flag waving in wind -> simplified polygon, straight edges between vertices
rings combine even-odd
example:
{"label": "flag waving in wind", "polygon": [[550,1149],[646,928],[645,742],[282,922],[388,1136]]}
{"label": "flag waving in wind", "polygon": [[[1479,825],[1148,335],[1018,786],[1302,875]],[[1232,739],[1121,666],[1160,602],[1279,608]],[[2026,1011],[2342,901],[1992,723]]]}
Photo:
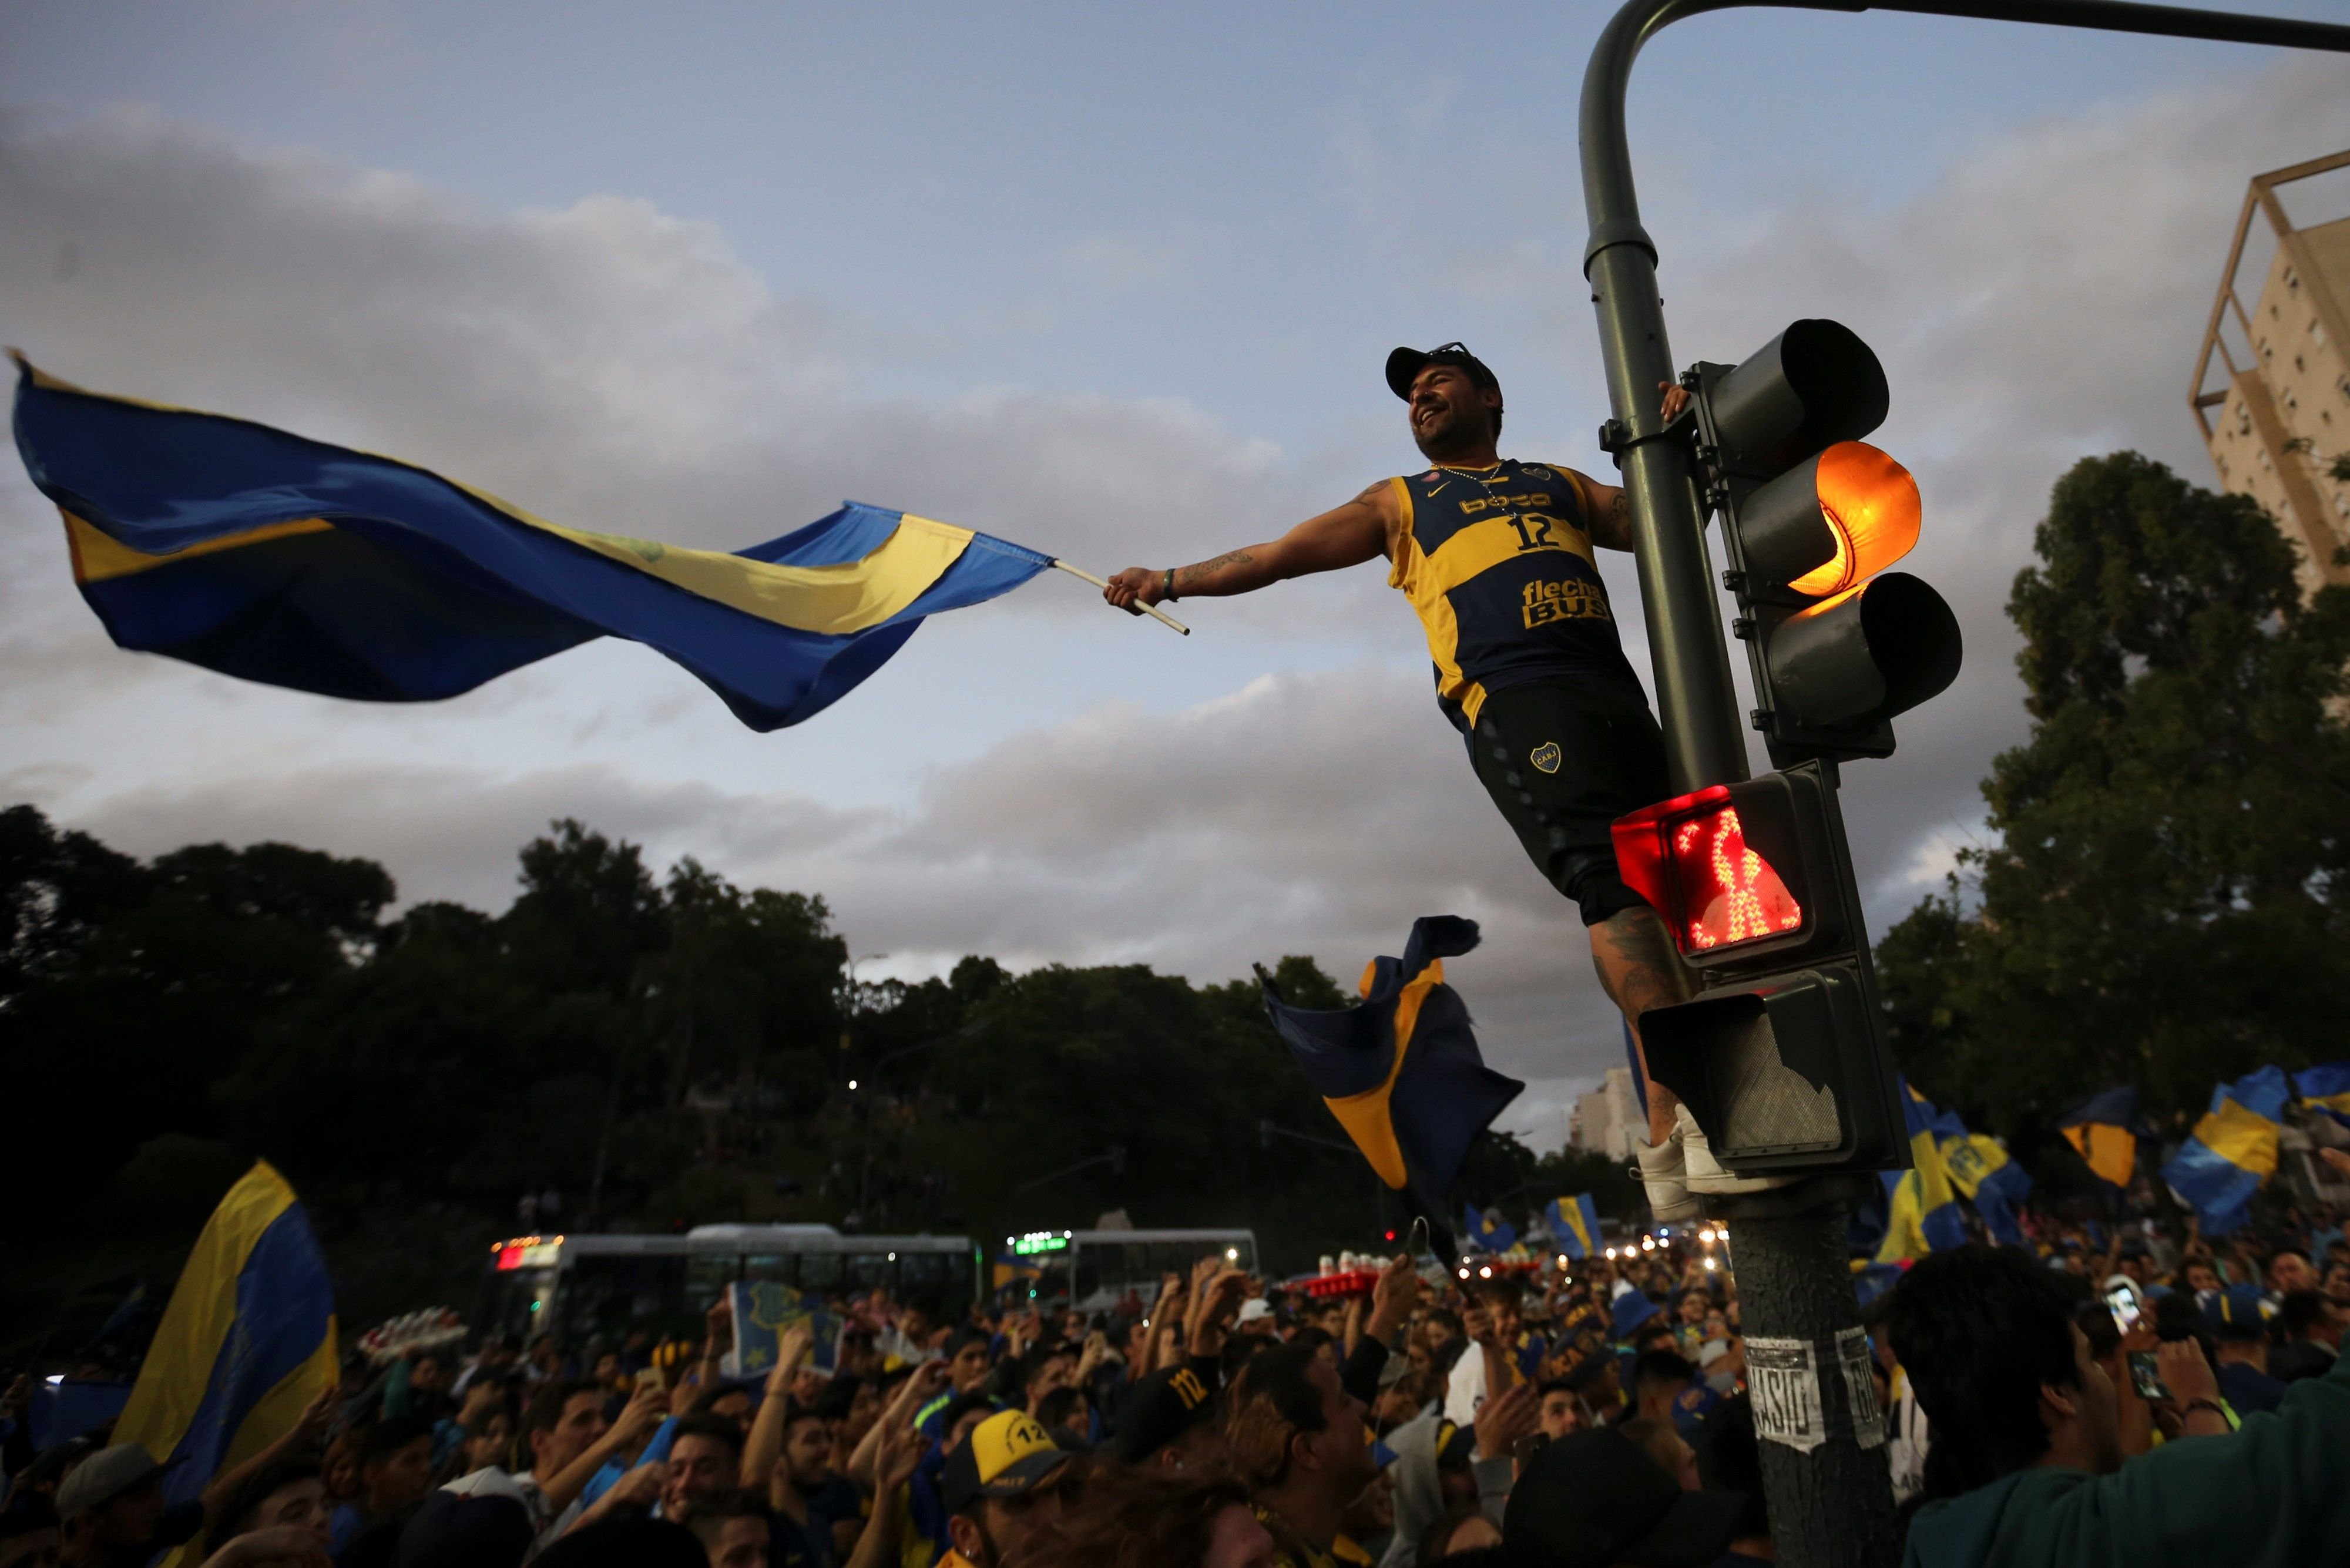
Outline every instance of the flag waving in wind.
{"label": "flag waving in wind", "polygon": [[1939,1133],[1951,1132],[1963,1137],[1963,1127],[1952,1116],[1945,1124],[1934,1106],[1902,1078],[1899,1085],[1914,1167],[1905,1172],[1882,1172],[1889,1201],[1887,1229],[1875,1258],[1878,1262],[1892,1263],[1960,1246],[1967,1239],[1955,1188],[1942,1153]]}
{"label": "flag waving in wind", "polygon": [[197,1498],[220,1471],[248,1459],[295,1427],[307,1404],[338,1378],[333,1296],[327,1268],[306,1213],[284,1179],[265,1162],[258,1162],[223,1199],[203,1231],[172,1294],[112,1439],[138,1443],[168,1466],[164,1495],[173,1503]]}
{"label": "flag waving in wind", "polygon": [[1483,1065],[1464,1002],[1443,981],[1442,958],[1468,953],[1480,940],[1476,922],[1455,917],[1429,917],[1415,920],[1401,960],[1381,956],[1365,969],[1361,1003],[1335,1011],[1306,1010],[1286,1003],[1262,968],[1257,971],[1273,1022],[1307,1078],[1388,1188],[1404,1192],[1436,1233],[1440,1252],[1451,1251],[1442,1210],[1472,1141],[1524,1086]]}
{"label": "flag waving in wind", "polygon": [[2278,1168],[2283,1109],[2290,1092],[2284,1072],[2272,1064],[2213,1089],[2210,1107],[2175,1157],[2161,1168],[2161,1176],[2181,1200],[2199,1212],[2205,1235],[2222,1236],[2248,1223],[2250,1199]]}
{"label": "flag waving in wind", "polygon": [[1572,1259],[1584,1259],[1596,1255],[1602,1232],[1593,1197],[1588,1191],[1570,1199],[1564,1198],[1553,1200],[1544,1214],[1552,1238],[1560,1251]]}
{"label": "flag waving in wind", "polygon": [[2350,1126],[2350,1062],[2336,1062],[2313,1066],[2293,1075],[2294,1090],[2313,1109],[2322,1112],[2337,1122]]}
{"label": "flag waving in wind", "polygon": [[2074,1106],[2060,1118],[2059,1130],[2097,1177],[2117,1189],[2127,1189],[2134,1174],[2137,1150],[2137,1091],[2125,1085],[2102,1091]]}
{"label": "flag waving in wind", "polygon": [[562,527],[412,464],[317,441],[246,421],[85,392],[46,376],[21,359],[14,432],[29,476],[63,514],[77,584],[119,647],[168,655],[242,679],[338,697],[397,702],[442,699],[600,636],[619,637],[655,648],[702,680],[753,730],[770,731],[811,718],[879,668],[931,613],[977,604],[1013,589],[1055,563],[1051,557],[968,529],[853,503],[806,528],[731,555]]}
{"label": "flag waving in wind", "polygon": [[1503,1219],[1497,1208],[1481,1211],[1473,1205],[1465,1205],[1463,1240],[1487,1251],[1499,1253],[1508,1251],[1517,1242],[1517,1231]]}

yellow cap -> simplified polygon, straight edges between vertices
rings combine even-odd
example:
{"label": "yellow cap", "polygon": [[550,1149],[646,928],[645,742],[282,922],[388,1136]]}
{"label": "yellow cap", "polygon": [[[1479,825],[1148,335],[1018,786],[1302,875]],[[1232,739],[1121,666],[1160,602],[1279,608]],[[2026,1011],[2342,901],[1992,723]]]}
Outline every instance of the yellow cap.
{"label": "yellow cap", "polygon": [[1071,1456],[1057,1447],[1044,1428],[1022,1411],[1007,1410],[993,1415],[972,1430],[962,1445],[949,1457],[941,1479],[943,1498],[951,1511],[962,1512],[984,1497],[1007,1497],[1025,1491],[1055,1469]]}

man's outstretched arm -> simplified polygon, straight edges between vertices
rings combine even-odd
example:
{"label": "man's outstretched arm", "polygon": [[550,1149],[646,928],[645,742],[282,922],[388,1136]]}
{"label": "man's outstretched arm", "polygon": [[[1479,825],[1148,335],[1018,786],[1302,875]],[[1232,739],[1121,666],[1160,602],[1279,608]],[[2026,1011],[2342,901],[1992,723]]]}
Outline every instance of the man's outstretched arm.
{"label": "man's outstretched arm", "polygon": [[[1356,566],[1384,554],[1394,504],[1392,486],[1384,480],[1341,506],[1301,523],[1279,539],[1235,550],[1211,559],[1171,569],[1172,597],[1219,597],[1247,593],[1287,578]],[[1110,578],[1104,591],[1105,600],[1118,607],[1159,603],[1170,597],[1170,569],[1131,566]]]}

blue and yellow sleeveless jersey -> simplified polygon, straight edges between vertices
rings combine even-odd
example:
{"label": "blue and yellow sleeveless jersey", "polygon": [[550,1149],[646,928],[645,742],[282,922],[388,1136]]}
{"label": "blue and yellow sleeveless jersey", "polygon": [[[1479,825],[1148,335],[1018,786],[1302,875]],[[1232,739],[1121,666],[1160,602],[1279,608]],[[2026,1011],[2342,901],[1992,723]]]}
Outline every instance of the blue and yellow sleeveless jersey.
{"label": "blue and yellow sleeveless jersey", "polygon": [[1505,460],[1490,469],[1440,467],[1391,480],[1402,514],[1388,582],[1407,595],[1423,624],[1434,667],[1440,705],[1458,728],[1469,731],[1489,692],[1553,676],[1633,679],[1596,564],[1588,529],[1594,491],[1587,477],[1561,466]]}

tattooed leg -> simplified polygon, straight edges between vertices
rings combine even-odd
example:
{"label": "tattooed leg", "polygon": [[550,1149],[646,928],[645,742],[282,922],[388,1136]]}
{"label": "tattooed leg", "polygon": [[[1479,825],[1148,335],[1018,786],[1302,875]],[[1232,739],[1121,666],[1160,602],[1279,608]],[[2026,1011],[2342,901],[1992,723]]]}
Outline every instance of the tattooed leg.
{"label": "tattooed leg", "polygon": [[1588,929],[1595,968],[1605,989],[1630,1025],[1645,1085],[1651,1146],[1662,1147],[1673,1128],[1678,1098],[1649,1074],[1637,1020],[1643,1011],[1687,1001],[1690,990],[1665,925],[1653,909],[1642,907],[1626,909]]}

